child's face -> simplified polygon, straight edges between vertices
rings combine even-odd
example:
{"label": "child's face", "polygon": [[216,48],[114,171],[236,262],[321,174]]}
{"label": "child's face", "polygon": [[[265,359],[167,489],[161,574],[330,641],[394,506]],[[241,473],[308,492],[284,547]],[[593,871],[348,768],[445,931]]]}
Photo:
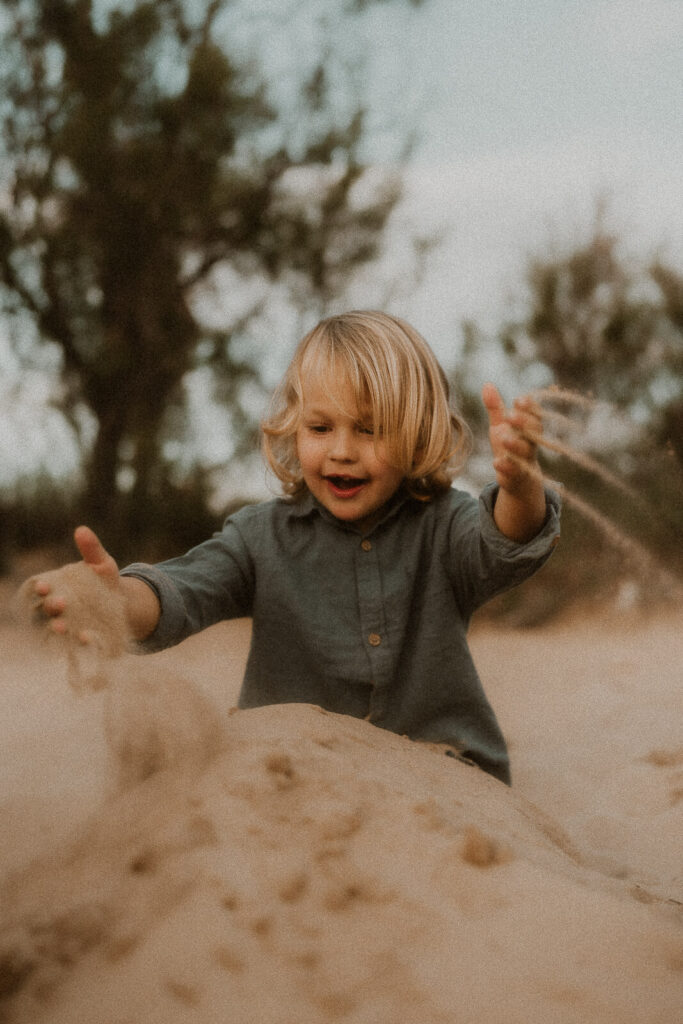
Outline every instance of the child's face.
{"label": "child's face", "polygon": [[369,529],[378,518],[378,513],[397,490],[404,474],[385,460],[386,444],[373,436],[373,426],[356,407],[353,391],[348,384],[336,386],[332,393],[319,382],[311,380],[308,385],[304,382],[304,404],[302,420],[296,435],[297,453],[305,483],[314,497],[338,519],[356,524],[360,529]]}

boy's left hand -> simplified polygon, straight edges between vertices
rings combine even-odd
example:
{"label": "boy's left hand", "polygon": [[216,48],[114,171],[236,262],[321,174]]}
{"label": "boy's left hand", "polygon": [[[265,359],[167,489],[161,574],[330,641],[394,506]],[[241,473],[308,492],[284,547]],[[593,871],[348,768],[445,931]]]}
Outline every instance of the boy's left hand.
{"label": "boy's left hand", "polygon": [[493,465],[500,488],[513,495],[520,495],[534,480],[538,481],[539,473],[537,458],[537,445],[529,438],[541,436],[542,430],[542,419],[537,405],[530,396],[524,396],[515,400],[511,411],[506,410],[504,402],[496,387],[489,383],[482,389],[482,398],[489,417],[489,437],[493,455]]}

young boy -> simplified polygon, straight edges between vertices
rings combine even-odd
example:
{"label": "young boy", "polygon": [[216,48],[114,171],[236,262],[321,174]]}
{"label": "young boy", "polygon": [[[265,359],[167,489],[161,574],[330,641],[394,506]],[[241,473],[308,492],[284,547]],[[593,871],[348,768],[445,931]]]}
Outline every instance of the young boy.
{"label": "young boy", "polygon": [[[251,647],[239,703],[242,708],[285,702],[305,702],[358,717],[411,738],[447,744],[451,751],[509,784],[507,749],[469,653],[466,634],[472,613],[489,598],[527,578],[547,560],[558,536],[559,500],[543,483],[531,437],[541,434],[540,414],[530,399],[518,400],[509,414],[493,385],[484,387],[496,479],[477,500],[450,485],[466,450],[467,428],[450,406],[446,378],[428,345],[409,324],[380,312],[354,312],[326,319],[302,340],[277,392],[263,428],[265,457],[283,485],[285,497],[242,509],[227,519],[221,532],[184,555],[154,566],[137,563],[119,573],[116,563],[86,526],[76,530],[75,540],[85,562],[124,596],[131,635],[148,651],[168,647],[218,621],[248,615],[254,620]],[[58,589],[37,578],[34,589],[56,633],[68,631],[68,608]]]}

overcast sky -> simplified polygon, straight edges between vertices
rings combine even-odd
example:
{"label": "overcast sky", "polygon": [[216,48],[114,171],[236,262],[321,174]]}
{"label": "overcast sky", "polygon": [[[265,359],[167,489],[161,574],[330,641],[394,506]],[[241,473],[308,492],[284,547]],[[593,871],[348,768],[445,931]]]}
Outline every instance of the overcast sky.
{"label": "overcast sky", "polygon": [[[461,320],[471,318],[492,331],[500,323],[520,289],[526,258],[553,245],[578,243],[587,236],[599,199],[608,200],[608,224],[618,232],[629,255],[646,262],[656,251],[679,267],[683,261],[683,205],[680,200],[683,156],[683,0],[427,0],[417,9],[406,2],[376,4],[363,17],[334,22],[340,0],[249,0],[250,17],[243,44],[254,50],[280,96],[296,72],[319,59],[321,40],[332,38],[332,61],[350,53],[359,54],[363,98],[368,108],[368,159],[378,163],[393,161],[408,130],[416,129],[417,142],[406,177],[411,224],[418,232],[443,231],[446,241],[432,260],[424,283],[417,291],[405,280],[393,308],[416,322],[446,362],[455,357],[453,341]],[[352,296],[361,306],[375,301],[371,287]],[[226,32],[235,44],[235,18],[226,18]]]}
{"label": "overcast sky", "polygon": [[409,179],[418,222],[446,228],[448,238],[419,295],[404,302],[444,355],[453,324],[468,316],[495,326],[518,287],[527,255],[552,243],[584,238],[600,195],[610,199],[610,220],[633,256],[646,259],[658,250],[679,267],[683,258],[683,0],[429,0],[419,11],[378,8],[369,19],[379,44],[370,48],[372,108],[378,141],[383,120],[401,109],[418,116],[419,138]]}
{"label": "overcast sky", "polygon": [[[335,30],[339,0],[244,0],[249,14],[242,45],[255,51],[277,90],[286,89],[292,67],[298,71],[320,57],[321,21],[327,18],[334,52],[363,55],[362,91],[368,108],[368,159],[380,163],[394,161],[405,131],[416,126],[418,139],[407,174],[406,225],[419,233],[444,232],[444,242],[432,258],[421,286],[405,279],[390,306],[421,329],[449,369],[456,360],[460,322],[469,317],[491,332],[501,323],[520,289],[526,257],[553,244],[585,239],[598,196],[610,197],[611,221],[632,256],[645,261],[657,251],[679,268],[683,265],[683,211],[681,183],[683,163],[683,0],[428,0],[417,10],[405,2],[382,4]],[[29,452],[14,445],[13,435],[39,437],[35,407],[26,411],[27,424],[13,422],[0,452],[0,478],[6,475],[18,458],[25,467]],[[202,445],[225,450],[224,424],[201,424]],[[353,295],[353,305],[377,304],[376,293],[361,286]],[[225,23],[235,45],[235,17]],[[36,382],[36,404],[42,383]]]}

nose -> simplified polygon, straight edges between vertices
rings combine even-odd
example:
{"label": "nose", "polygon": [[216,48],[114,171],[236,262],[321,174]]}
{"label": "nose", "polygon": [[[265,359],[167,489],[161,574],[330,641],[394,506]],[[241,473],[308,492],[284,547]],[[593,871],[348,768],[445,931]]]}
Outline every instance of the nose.
{"label": "nose", "polygon": [[345,462],[352,462],[356,460],[357,454],[354,430],[342,428],[334,431],[329,451],[330,458],[336,461]]}

